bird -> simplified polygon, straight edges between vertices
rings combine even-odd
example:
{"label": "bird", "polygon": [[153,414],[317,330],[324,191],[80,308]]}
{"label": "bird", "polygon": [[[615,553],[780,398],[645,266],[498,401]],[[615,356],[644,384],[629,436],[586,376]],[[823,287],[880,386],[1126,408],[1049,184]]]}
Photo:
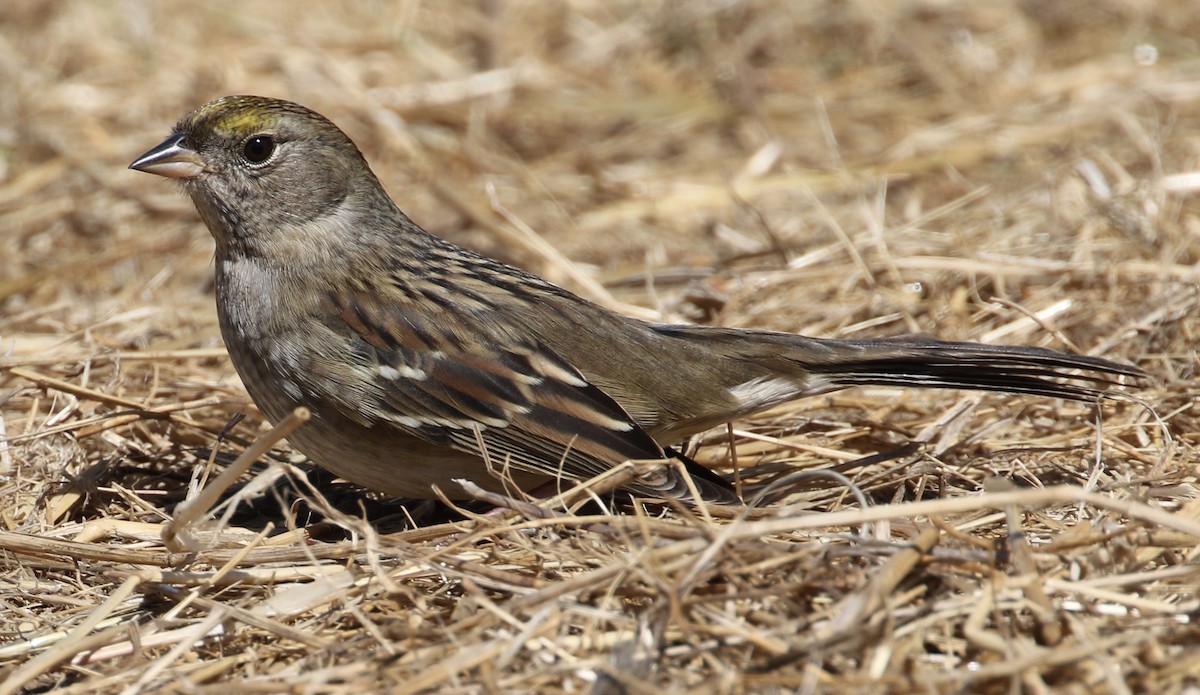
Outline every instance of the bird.
{"label": "bird", "polygon": [[[269,421],[277,422],[302,405],[313,417],[288,437],[292,445],[314,462],[342,478],[388,495],[429,500],[438,488],[452,498],[459,478],[493,491],[589,479],[629,460],[667,460],[686,437],[795,399],[861,385],[932,387],[1004,392],[1083,401],[1104,397],[1123,377],[1144,378],[1141,368],[1113,361],[1043,348],[946,341],[913,335],[874,339],[827,339],[766,330],[648,322],[612,311],[532,274],[449,242],[422,229],[394,203],[353,141],[326,117],[291,101],[255,96],[227,96],[210,101],[180,119],[166,139],[133,161],[129,168],[173,179],[181,184],[215,241],[216,309],[227,352],[250,397]],[[688,476],[705,502],[739,503],[726,478],[689,462],[688,467],[661,466],[624,486],[631,495],[691,500]]]}

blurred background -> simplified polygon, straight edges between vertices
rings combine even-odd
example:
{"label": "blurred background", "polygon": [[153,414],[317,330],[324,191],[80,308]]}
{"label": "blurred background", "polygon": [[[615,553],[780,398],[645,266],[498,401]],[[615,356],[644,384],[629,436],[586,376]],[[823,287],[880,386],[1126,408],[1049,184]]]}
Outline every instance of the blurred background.
{"label": "blurred background", "polygon": [[620,298],[672,316],[835,334],[868,320],[878,332],[970,332],[959,324],[997,295],[1039,310],[1112,275],[1114,262],[1145,261],[1134,282],[1075,299],[1096,303],[1079,314],[1093,331],[1151,297],[1198,261],[1193,180],[1180,177],[1196,170],[1197,31],[1200,7],[1176,2],[775,2],[551,3],[488,0],[474,3],[330,2],[300,8],[288,2],[18,2],[0,8],[0,245],[0,298],[7,316],[34,312],[8,332],[96,332],[119,344],[214,340],[208,294],[211,242],[185,199],[168,183],[124,169],[130,160],[162,139],[181,115],[218,95],[248,93],[290,98],[325,114],[351,134],[401,207],[433,232],[540,272],[579,291],[581,275],[594,278]]}

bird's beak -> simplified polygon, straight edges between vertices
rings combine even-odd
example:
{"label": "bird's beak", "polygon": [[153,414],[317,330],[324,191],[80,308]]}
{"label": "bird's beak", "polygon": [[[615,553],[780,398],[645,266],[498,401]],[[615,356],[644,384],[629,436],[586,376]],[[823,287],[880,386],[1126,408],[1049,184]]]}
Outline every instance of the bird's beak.
{"label": "bird's beak", "polygon": [[186,179],[195,178],[205,171],[205,165],[197,152],[183,145],[184,133],[174,133],[160,144],[142,155],[129,165],[129,168],[170,178]]}

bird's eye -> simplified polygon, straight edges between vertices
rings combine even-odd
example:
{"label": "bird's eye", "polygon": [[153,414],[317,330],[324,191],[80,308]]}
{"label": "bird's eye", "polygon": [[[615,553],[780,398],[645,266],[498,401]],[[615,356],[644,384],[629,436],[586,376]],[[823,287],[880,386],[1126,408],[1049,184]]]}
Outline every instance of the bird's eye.
{"label": "bird's eye", "polygon": [[276,144],[274,138],[269,135],[257,135],[248,139],[243,146],[243,155],[246,160],[253,164],[260,164],[268,160],[275,150]]}

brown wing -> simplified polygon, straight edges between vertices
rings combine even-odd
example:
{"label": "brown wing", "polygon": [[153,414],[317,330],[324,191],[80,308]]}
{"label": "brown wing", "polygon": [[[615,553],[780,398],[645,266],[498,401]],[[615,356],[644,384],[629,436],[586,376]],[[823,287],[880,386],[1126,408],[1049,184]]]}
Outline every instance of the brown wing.
{"label": "brown wing", "polygon": [[[389,297],[387,302],[372,293],[332,292],[324,297],[323,308],[350,336],[360,373],[372,383],[360,402],[342,404],[347,416],[375,425],[391,425],[429,442],[486,457],[497,467],[508,466],[547,477],[590,478],[626,460],[664,458],[663,450],[614,400],[546,346],[505,329],[494,316],[464,298],[462,307],[403,301],[403,296]],[[664,482],[636,486],[640,492],[665,496],[686,496],[686,486],[678,476],[668,475]]]}

